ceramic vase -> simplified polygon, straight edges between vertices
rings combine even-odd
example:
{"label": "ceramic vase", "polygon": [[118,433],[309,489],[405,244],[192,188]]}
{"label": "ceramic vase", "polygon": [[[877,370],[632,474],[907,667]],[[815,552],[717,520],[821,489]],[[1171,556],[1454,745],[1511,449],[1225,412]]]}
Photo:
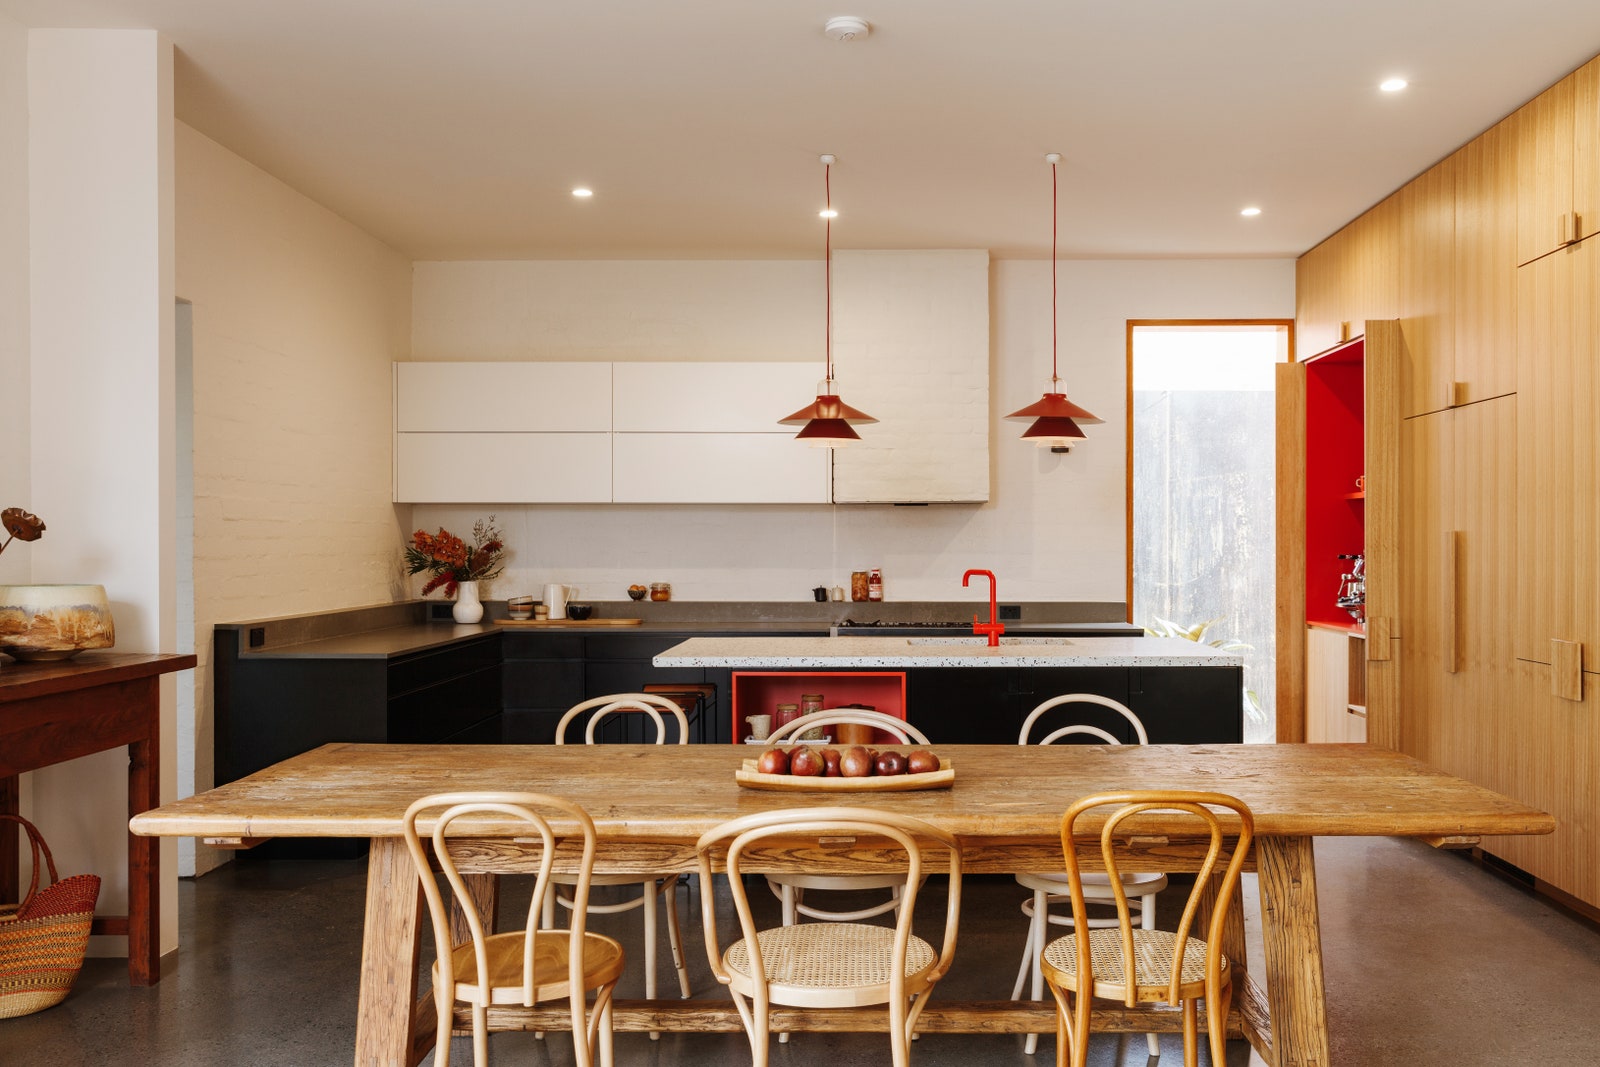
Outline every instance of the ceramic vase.
{"label": "ceramic vase", "polygon": [[100,585],[0,585],[0,650],[20,660],[64,660],[84,650],[109,648],[114,646],[114,625],[104,588]]}
{"label": "ceramic vase", "polygon": [[463,581],[458,584],[457,598],[452,608],[452,617],[457,624],[475,624],[483,618],[484,610],[479,593],[479,583],[475,581]]}

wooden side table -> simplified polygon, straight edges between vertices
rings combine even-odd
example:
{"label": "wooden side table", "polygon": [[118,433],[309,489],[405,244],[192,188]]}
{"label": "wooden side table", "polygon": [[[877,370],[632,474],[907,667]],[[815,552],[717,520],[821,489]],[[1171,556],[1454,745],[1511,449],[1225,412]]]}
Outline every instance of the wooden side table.
{"label": "wooden side table", "polygon": [[[195,655],[107,653],[84,653],[71,660],[45,663],[6,663],[0,669],[0,812],[17,813],[19,802],[18,774],[125,745],[129,752],[128,817],[160,806],[159,738],[160,732],[159,675],[194,668]],[[159,980],[160,868],[158,842],[130,834],[128,838],[128,916],[96,916],[91,933],[127,935],[130,983],[152,986]],[[0,900],[17,899],[19,864],[15,823],[0,828]]]}

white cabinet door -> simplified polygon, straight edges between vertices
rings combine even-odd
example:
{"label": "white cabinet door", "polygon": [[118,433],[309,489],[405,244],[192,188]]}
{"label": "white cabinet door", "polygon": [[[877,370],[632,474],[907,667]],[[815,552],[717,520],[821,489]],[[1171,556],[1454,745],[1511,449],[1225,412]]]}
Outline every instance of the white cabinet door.
{"label": "white cabinet door", "polygon": [[826,370],[823,362],[663,362],[613,363],[613,430],[617,432],[786,433],[792,437],[796,430],[778,425],[778,420],[810,402]]}
{"label": "white cabinet door", "polygon": [[828,451],[809,447],[782,433],[620,433],[613,436],[613,498],[617,503],[826,503],[830,499]]}
{"label": "white cabinet door", "polygon": [[397,432],[604,432],[611,430],[611,363],[555,362],[403,362],[395,364],[395,424]]}
{"label": "white cabinet door", "polygon": [[555,503],[608,502],[611,498],[611,435],[604,433],[397,433],[395,502],[426,503]]}

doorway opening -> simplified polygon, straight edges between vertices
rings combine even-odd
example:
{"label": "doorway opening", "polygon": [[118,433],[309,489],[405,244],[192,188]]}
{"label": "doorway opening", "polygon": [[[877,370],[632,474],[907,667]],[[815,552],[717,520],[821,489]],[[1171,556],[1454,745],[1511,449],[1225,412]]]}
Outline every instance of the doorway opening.
{"label": "doorway opening", "polygon": [[1241,653],[1244,659],[1244,738],[1249,743],[1275,739],[1275,437],[1274,364],[1292,359],[1292,320],[1135,320],[1128,323],[1128,599],[1131,621],[1158,635],[1183,637]]}

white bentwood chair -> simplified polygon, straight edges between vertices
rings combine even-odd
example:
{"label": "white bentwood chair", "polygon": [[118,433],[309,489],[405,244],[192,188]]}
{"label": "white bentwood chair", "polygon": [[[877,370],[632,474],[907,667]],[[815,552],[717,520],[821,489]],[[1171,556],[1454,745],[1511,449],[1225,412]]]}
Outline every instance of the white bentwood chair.
{"label": "white bentwood chair", "polygon": [[[595,914],[613,914],[643,908],[645,960],[645,995],[648,1000],[656,997],[657,896],[664,896],[670,946],[682,997],[690,998],[691,990],[681,939],[677,907],[678,874],[641,878],[633,875],[593,875],[590,881],[591,886],[639,885],[640,895],[616,903],[604,904],[588,903],[588,912]],[[598,697],[583,701],[568,710],[557,725],[555,743],[564,746],[568,727],[576,718],[592,711],[584,730],[584,744],[597,744],[596,729],[608,715],[641,714],[649,718],[654,728],[654,744],[666,743],[667,728],[662,712],[671,717],[678,723],[678,744],[688,744],[688,718],[675,702],[659,695],[642,693],[624,693]],[[545,898],[543,920],[546,928],[554,927],[554,906],[557,902],[570,909],[572,899],[557,892]],[[557,883],[570,884],[570,880],[556,874]],[[659,1039],[659,1032],[652,1032],[652,1040]]]}
{"label": "white bentwood chair", "polygon": [[[1050,905],[1071,906],[1069,875],[1064,871],[1016,873],[1016,882],[1032,891],[1032,897],[1022,903],[1022,912],[1030,917],[1028,937],[1011,999],[1020,1000],[1027,977],[1032,973],[1031,1000],[1043,998],[1044,977],[1038,964],[1044,950],[1048,925],[1074,926],[1072,914],[1051,914]],[[1018,745],[1028,745],[1034,725],[1051,710],[1070,704],[1096,705],[1116,711],[1132,725],[1139,745],[1149,744],[1145,728],[1133,711],[1116,700],[1094,694],[1076,693],[1051,698],[1035,707],[1022,724]],[[1154,929],[1156,894],[1168,886],[1166,874],[1126,872],[1121,874],[1122,892],[1134,898],[1128,905],[1146,930]],[[1036,742],[1049,745],[1068,736],[1087,736],[1115,746],[1123,742],[1106,729],[1083,723],[1074,723],[1049,731]],[[1084,898],[1092,903],[1114,905],[1119,895],[1106,874],[1088,871],[1082,875]],[[1146,1035],[1150,1057],[1160,1056],[1159,1039],[1152,1033]],[[1089,925],[1095,928],[1117,926],[1115,917],[1089,919]],[[1031,1056],[1037,1049],[1038,1034],[1028,1034],[1024,1051]]]}

